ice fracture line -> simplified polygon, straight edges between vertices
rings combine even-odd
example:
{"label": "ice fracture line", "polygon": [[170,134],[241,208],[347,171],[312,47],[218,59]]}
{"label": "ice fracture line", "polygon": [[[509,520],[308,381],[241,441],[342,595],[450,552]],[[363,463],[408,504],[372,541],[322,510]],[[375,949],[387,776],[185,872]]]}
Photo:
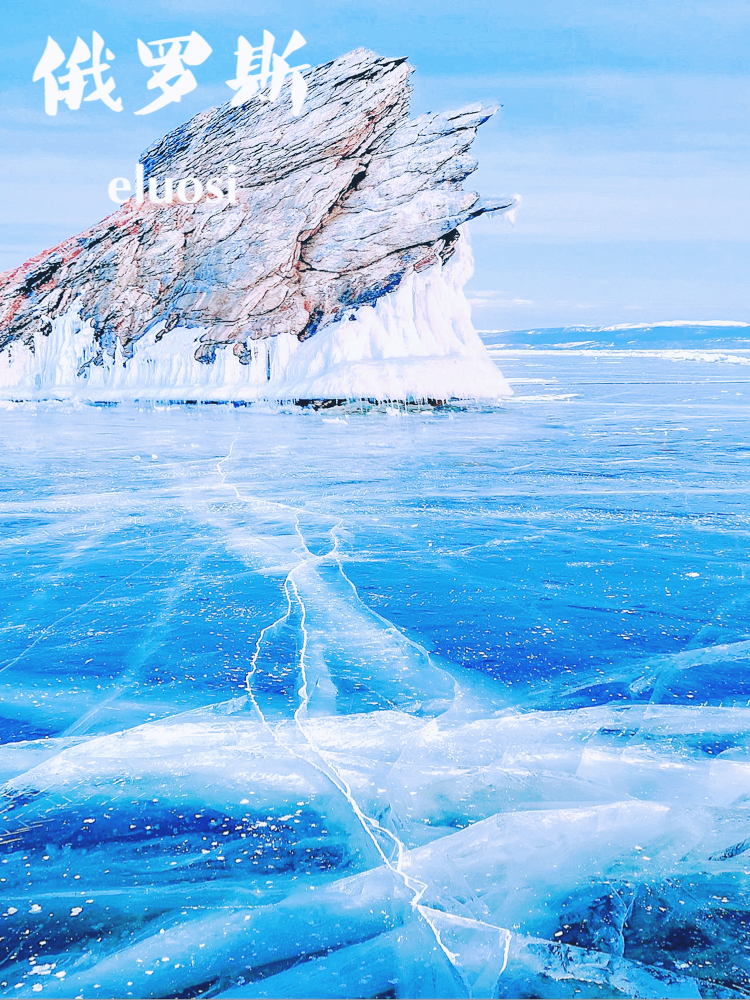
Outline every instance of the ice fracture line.
{"label": "ice fracture line", "polygon": [[[339,530],[343,522],[340,518],[329,531],[332,543],[331,550],[317,557],[310,552],[301,530],[299,520],[299,509],[273,502],[273,506],[283,508],[294,515],[295,531],[300,541],[300,549],[294,551],[300,561],[289,571],[284,582],[287,610],[279,619],[264,628],[259,635],[251,661],[251,669],[246,676],[246,689],[259,719],[278,745],[297,758],[312,766],[327,779],[344,797],[358,822],[386,867],[412,894],[411,907],[428,925],[439,947],[463,982],[464,977],[457,965],[457,957],[442,942],[439,930],[421,901],[428,887],[426,883],[404,871],[405,845],[395,833],[380,824],[376,818],[367,815],[358,804],[349,784],[303,724],[310,700],[306,663],[306,655],[309,635],[306,622],[307,610],[294,578],[295,573],[303,568],[334,560],[359,602],[367,611],[371,611],[361,600],[353,583],[344,572],[339,553]],[[252,682],[256,672],[261,645],[266,633],[291,617],[292,601],[289,591],[290,586],[301,613],[300,630],[302,634],[302,643],[299,655],[299,666],[302,682],[298,692],[300,703],[294,713],[294,722],[303,739],[321,762],[321,766],[287,746],[268,722],[254,694]],[[257,503],[257,498],[243,497],[235,485],[227,483],[222,466],[231,459],[236,437],[227,455],[216,464],[223,485],[232,489],[241,502]],[[376,833],[390,840],[395,848],[397,860],[395,866],[382,848]],[[394,625],[375,613],[391,632],[397,633],[429,659],[426,649],[403,635]]]}

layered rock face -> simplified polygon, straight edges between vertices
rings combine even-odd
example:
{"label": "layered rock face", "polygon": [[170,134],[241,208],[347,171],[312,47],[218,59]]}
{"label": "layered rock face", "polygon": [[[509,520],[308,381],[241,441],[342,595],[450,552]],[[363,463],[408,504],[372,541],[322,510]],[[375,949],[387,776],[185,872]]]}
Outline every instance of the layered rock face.
{"label": "layered rock face", "polygon": [[475,107],[408,120],[410,68],[403,59],[386,59],[361,49],[310,71],[303,113],[294,118],[287,94],[274,103],[254,100],[241,107],[224,105],[205,111],[149,148],[141,158],[146,178],[225,177],[232,164],[237,188],[236,204],[204,198],[195,204],[137,204],[134,197],[96,226],[0,276],[0,350],[23,343],[33,353],[55,323],[75,306],[92,331],[91,345],[79,370],[110,364],[117,355],[126,365],[140,339],[149,332],[166,341],[175,327],[198,331],[193,353],[197,361],[213,364],[219,350],[231,350],[240,364],[249,364],[258,341],[287,333],[301,341],[396,290],[410,274],[441,267],[455,251],[459,225],[484,212],[510,208],[510,199],[486,202],[460,186],[477,164],[467,152],[478,128],[495,110]]}

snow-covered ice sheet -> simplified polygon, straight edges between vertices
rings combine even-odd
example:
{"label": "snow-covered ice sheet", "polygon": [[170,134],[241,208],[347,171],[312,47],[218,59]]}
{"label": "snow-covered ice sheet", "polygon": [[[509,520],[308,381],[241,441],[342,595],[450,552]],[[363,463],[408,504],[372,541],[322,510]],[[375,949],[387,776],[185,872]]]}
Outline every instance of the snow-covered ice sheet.
{"label": "snow-covered ice sheet", "polygon": [[1,995],[63,997],[586,997],[733,997],[750,995],[750,693],[748,377],[728,358],[575,350],[551,353],[492,347],[516,394],[500,408],[277,410],[257,407],[9,404],[1,411],[2,771],[3,781]]}

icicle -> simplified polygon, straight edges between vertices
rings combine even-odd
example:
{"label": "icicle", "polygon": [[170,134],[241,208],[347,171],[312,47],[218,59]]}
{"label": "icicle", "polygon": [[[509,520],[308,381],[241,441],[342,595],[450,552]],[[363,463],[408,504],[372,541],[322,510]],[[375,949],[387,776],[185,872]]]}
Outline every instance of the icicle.
{"label": "icicle", "polygon": [[132,357],[125,357],[118,342],[113,354],[99,348],[91,322],[82,318],[86,305],[79,300],[53,324],[50,334],[36,336],[34,351],[16,344],[0,355],[0,393],[7,398],[78,398],[98,400],[243,400],[295,401],[302,399],[374,399],[380,401],[408,401],[466,399],[494,400],[511,392],[473,327],[463,285],[470,275],[473,261],[465,232],[452,259],[417,273],[408,274],[397,289],[378,300],[374,306],[361,306],[303,343],[288,334],[250,343],[249,364],[242,364],[229,346],[217,349],[212,363],[198,362],[194,356],[204,330],[176,327],[165,334],[161,323],[134,343]]}

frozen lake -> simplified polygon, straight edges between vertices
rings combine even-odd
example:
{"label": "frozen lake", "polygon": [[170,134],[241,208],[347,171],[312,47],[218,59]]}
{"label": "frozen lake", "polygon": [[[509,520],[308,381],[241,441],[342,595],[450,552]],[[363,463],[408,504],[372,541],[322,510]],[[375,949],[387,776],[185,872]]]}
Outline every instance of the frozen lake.
{"label": "frozen lake", "polygon": [[495,337],[491,352],[516,393],[499,409],[271,411],[262,407],[2,404],[1,646],[3,781],[1,995],[65,997],[403,997],[750,997],[750,558],[750,349],[734,345],[529,347]]}

